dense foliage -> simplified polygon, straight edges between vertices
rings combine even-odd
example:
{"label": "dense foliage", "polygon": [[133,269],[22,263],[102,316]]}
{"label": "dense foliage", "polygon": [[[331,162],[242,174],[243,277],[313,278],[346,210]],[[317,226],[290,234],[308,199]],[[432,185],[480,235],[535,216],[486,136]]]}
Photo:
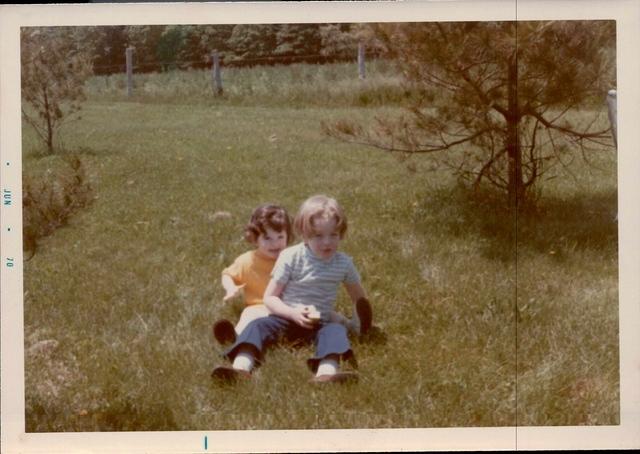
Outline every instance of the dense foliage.
{"label": "dense foliage", "polygon": [[[226,65],[286,64],[296,62],[321,62],[354,59],[358,41],[365,41],[369,38],[362,31],[364,26],[355,24],[219,24],[215,25],[146,25],[95,27],[79,27],[84,36],[84,45],[92,50],[96,74],[123,73],[125,65],[125,50],[129,45],[135,49],[134,64],[138,73],[178,68],[201,68],[210,64],[211,51],[217,51]],[[370,52],[377,52],[377,47],[371,45]]]}

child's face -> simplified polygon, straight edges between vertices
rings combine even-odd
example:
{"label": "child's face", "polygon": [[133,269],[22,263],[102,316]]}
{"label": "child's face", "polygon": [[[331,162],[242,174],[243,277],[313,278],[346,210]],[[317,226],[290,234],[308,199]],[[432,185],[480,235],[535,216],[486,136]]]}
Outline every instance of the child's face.
{"label": "child's face", "polygon": [[257,243],[257,249],[262,255],[272,259],[276,259],[280,253],[287,245],[287,235],[286,231],[279,232],[267,227],[265,229],[265,233],[258,236]]}
{"label": "child's face", "polygon": [[313,234],[305,240],[312,252],[318,257],[324,260],[328,260],[336,253],[340,240],[340,235],[336,227],[336,220],[334,219],[319,218],[313,221]]}

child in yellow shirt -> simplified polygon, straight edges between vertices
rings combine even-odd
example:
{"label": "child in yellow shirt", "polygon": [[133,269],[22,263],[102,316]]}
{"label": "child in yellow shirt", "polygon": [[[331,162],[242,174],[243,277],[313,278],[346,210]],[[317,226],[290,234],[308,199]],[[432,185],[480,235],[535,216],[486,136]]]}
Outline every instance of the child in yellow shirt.
{"label": "child in yellow shirt", "polygon": [[268,316],[269,312],[263,303],[263,295],[270,279],[270,275],[276,260],[281,252],[289,243],[292,237],[291,221],[289,215],[283,207],[271,204],[264,204],[255,209],[249,222],[245,227],[245,239],[257,247],[237,257],[233,263],[222,271],[221,283],[225,291],[224,302],[231,300],[244,290],[244,298],[246,306],[235,328],[231,322],[225,319],[219,320],[214,324],[213,329],[215,339],[222,344],[233,342],[238,334],[252,321],[259,318]]}

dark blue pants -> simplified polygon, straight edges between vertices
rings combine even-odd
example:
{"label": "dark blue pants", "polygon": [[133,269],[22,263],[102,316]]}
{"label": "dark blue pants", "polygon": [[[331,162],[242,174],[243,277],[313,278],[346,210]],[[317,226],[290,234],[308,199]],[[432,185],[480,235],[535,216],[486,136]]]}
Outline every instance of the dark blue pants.
{"label": "dark blue pants", "polygon": [[316,347],[315,356],[307,360],[308,367],[315,373],[321,360],[330,355],[338,355],[342,360],[351,359],[353,355],[347,335],[346,327],[337,323],[324,323],[311,329],[306,329],[287,319],[272,314],[268,316],[252,321],[239,335],[234,345],[227,350],[224,355],[232,362],[241,346],[251,346],[257,362],[261,363],[263,353],[266,347],[282,338],[293,341],[313,341]]}

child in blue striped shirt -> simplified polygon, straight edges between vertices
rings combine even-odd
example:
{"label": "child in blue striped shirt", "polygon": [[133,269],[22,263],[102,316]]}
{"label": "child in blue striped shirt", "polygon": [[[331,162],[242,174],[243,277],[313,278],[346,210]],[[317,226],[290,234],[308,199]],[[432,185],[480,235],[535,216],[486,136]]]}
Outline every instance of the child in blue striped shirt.
{"label": "child in blue striped shirt", "polygon": [[315,341],[316,350],[314,357],[308,360],[308,365],[315,375],[312,381],[317,383],[350,381],[357,379],[357,373],[340,371],[340,362],[353,357],[345,326],[335,319],[334,307],[339,285],[344,285],[354,305],[361,334],[370,329],[372,317],[371,308],[360,281],[360,277],[350,257],[338,251],[338,247],[347,230],[347,219],[336,200],[319,194],[308,199],[302,205],[294,221],[294,227],[304,241],[282,251],[275,264],[270,281],[265,292],[264,301],[272,315],[254,321],[245,328],[226,355],[233,363],[233,367],[219,367],[213,370],[213,377],[223,379],[234,379],[238,377],[249,377],[256,361],[260,361],[265,347],[285,334],[288,338]]}

